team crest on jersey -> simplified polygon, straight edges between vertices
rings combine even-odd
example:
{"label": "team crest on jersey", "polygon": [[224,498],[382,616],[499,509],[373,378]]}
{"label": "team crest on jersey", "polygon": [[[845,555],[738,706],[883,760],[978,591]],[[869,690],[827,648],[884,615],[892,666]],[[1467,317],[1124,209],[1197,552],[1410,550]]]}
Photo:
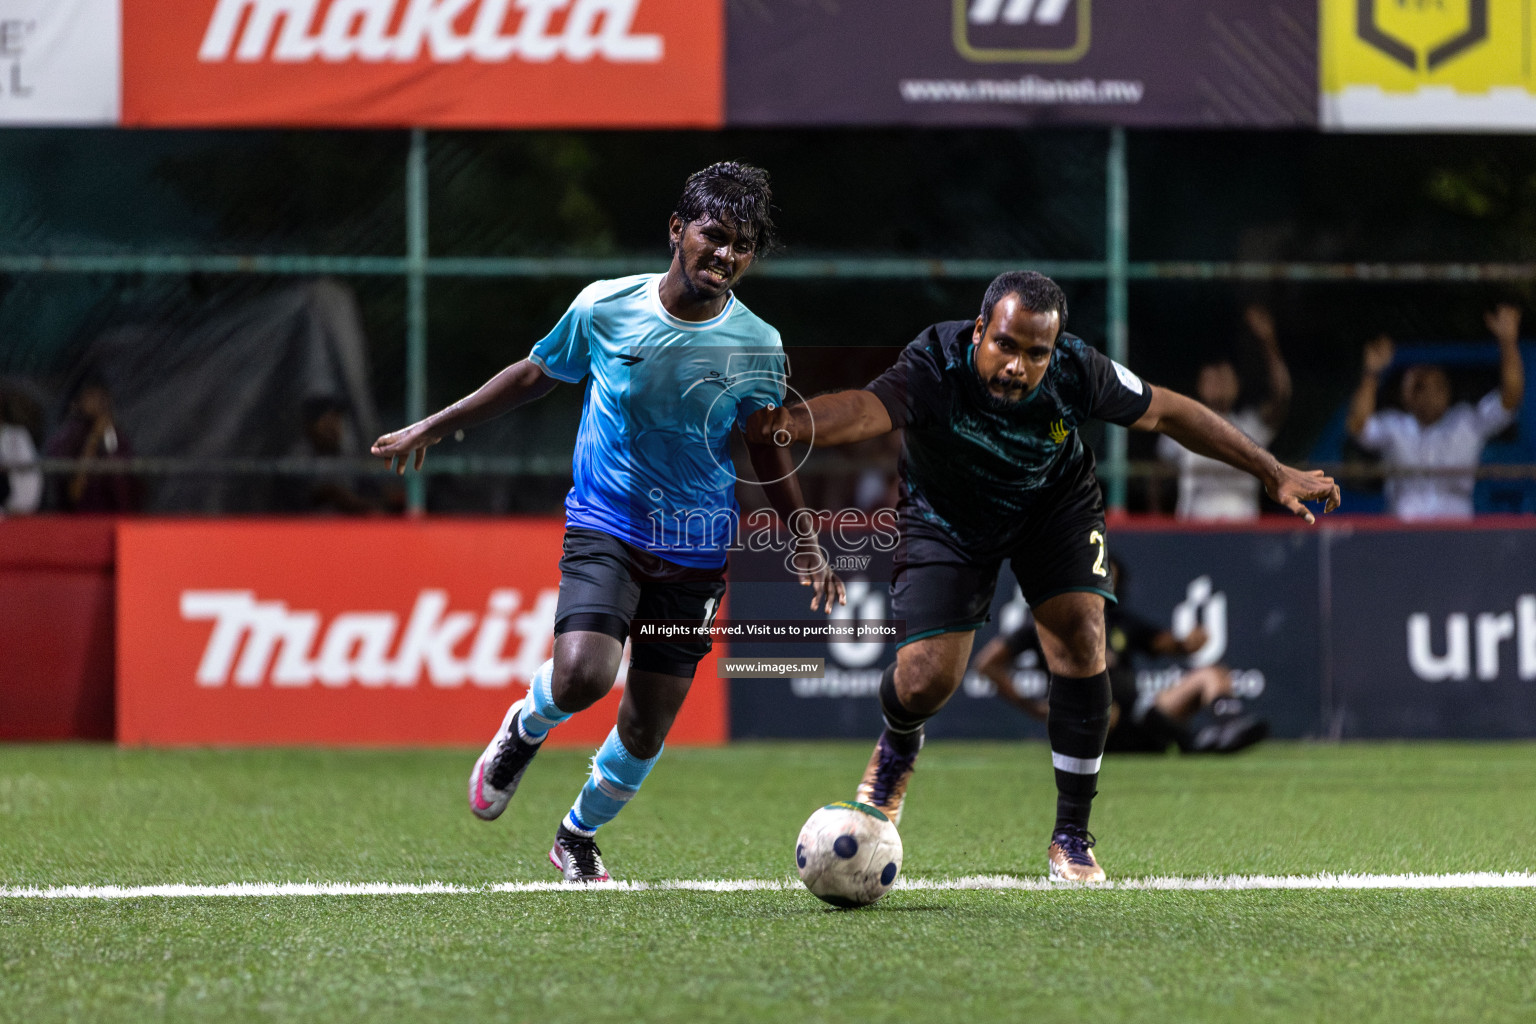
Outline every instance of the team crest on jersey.
{"label": "team crest on jersey", "polygon": [[1070,433],[1070,429],[1066,425],[1063,419],[1058,419],[1050,425],[1049,431],[1049,435],[1052,442],[1059,445],[1064,442]]}

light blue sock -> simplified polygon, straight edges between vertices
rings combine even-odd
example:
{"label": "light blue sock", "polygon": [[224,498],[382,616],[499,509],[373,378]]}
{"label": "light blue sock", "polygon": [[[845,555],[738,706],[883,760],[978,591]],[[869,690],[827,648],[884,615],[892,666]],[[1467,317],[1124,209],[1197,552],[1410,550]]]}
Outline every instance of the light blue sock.
{"label": "light blue sock", "polygon": [[552,694],[552,681],[553,663],[552,659],[542,664],[535,674],[529,688],[527,699],[519,718],[518,729],[524,740],[533,743],[542,742],[550,729],[570,718],[572,713],[564,712],[555,704]]}
{"label": "light blue sock", "polygon": [[566,826],[584,835],[591,835],[600,826],[612,820],[635,795],[646,777],[659,759],[661,752],[649,759],[638,758],[623,745],[615,726],[594,756],[591,776],[583,787],[565,821]]}

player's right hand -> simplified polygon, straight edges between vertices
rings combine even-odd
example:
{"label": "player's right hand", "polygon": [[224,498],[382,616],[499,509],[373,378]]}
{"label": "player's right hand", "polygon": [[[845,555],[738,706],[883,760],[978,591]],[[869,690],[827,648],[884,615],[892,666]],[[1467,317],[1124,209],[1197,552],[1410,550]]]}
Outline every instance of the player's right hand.
{"label": "player's right hand", "polygon": [[837,574],[831,570],[826,554],[814,536],[804,536],[797,539],[791,565],[799,579],[800,585],[811,587],[813,595],[809,606],[811,610],[822,610],[831,615],[834,603],[845,606],[847,601],[845,584]]}
{"label": "player's right hand", "polygon": [[426,449],[440,441],[441,437],[420,422],[397,431],[383,435],[376,440],[371,448],[372,454],[389,460],[391,469],[399,475],[403,475],[414,452],[414,469],[419,472],[424,464]]}

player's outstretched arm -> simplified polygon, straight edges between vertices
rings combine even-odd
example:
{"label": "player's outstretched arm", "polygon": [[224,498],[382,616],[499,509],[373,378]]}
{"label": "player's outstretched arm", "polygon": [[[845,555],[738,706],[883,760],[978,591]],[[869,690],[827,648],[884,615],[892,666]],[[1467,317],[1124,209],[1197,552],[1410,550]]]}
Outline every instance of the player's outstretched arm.
{"label": "player's outstretched arm", "polygon": [[791,532],[795,549],[792,561],[801,585],[812,587],[811,610],[823,610],[830,614],[834,604],[847,605],[844,582],[833,572],[818,539],[815,513],[806,507],[788,449],[784,446],[748,442],[748,453],[758,479],[772,507]]}
{"label": "player's outstretched arm", "polygon": [[1151,403],[1146,413],[1132,425],[1136,429],[1161,432],[1192,451],[1220,461],[1251,474],[1261,481],[1270,497],[1310,523],[1316,519],[1302,501],[1322,501],[1326,512],[1331,512],[1340,505],[1340,490],[1335,482],[1321,471],[1302,471],[1282,464],[1274,456],[1199,402],[1160,387],[1151,386]]}
{"label": "player's outstretched arm", "polygon": [[807,443],[817,447],[828,447],[859,442],[888,433],[894,428],[885,404],[870,391],[859,389],[821,395],[794,406],[761,410],[749,417],[745,434],[750,443],[783,447],[798,442]]}
{"label": "player's outstretched arm", "polygon": [[390,460],[391,468],[402,475],[414,455],[414,468],[419,471],[423,465],[427,448],[457,431],[491,419],[548,393],[558,382],[544,373],[534,362],[524,359],[507,367],[473,393],[416,423],[378,438],[371,448],[372,454]]}

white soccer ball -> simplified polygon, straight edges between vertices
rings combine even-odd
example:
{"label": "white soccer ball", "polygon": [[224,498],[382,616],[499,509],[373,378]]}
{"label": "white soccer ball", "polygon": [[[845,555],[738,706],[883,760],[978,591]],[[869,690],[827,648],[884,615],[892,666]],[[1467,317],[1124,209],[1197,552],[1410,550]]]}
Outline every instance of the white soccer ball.
{"label": "white soccer ball", "polygon": [[895,826],[884,813],[870,805],[853,802],[838,802],[824,806],[812,814],[801,830],[796,847],[796,864],[800,878],[811,892],[826,902],[841,908],[859,907],[875,903],[889,890],[900,870],[903,856],[902,842]]}

